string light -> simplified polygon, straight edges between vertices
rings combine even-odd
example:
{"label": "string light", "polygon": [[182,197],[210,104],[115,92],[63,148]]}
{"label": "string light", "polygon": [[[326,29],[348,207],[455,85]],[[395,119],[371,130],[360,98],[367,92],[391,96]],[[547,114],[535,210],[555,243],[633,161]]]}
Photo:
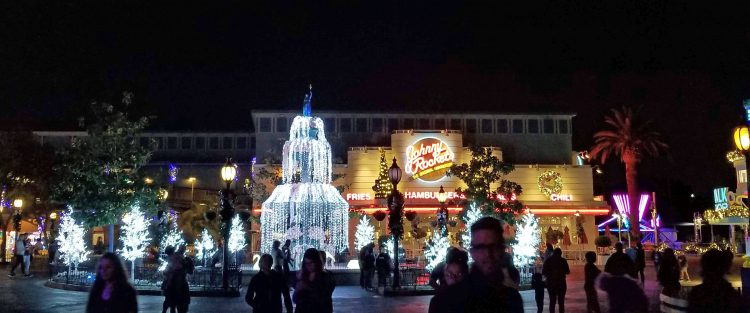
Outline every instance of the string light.
{"label": "string light", "polygon": [[513,261],[516,266],[524,266],[533,263],[537,255],[539,243],[540,243],[540,231],[537,219],[533,214],[529,213],[522,216],[521,222],[517,227],[515,239],[518,243],[513,245]]}
{"label": "string light", "polygon": [[123,223],[123,234],[120,238],[123,244],[123,247],[120,251],[121,256],[125,259],[131,261],[131,276],[134,280],[135,266],[135,260],[143,256],[150,240],[148,232],[148,219],[143,213],[138,205],[134,205],[131,209],[122,219]]}
{"label": "string light", "polygon": [[308,248],[323,250],[330,254],[335,254],[348,246],[348,204],[341,196],[337,189],[331,185],[332,160],[330,146],[326,139],[324,123],[320,118],[310,116],[309,112],[311,93],[305,97],[306,114],[294,118],[290,131],[289,140],[285,142],[283,149],[282,170],[282,185],[277,186],[262,206],[261,221],[261,251],[270,253],[272,241],[287,239],[292,241],[292,258],[299,260],[302,253]]}
{"label": "string light", "polygon": [[61,219],[58,232],[57,240],[59,244],[59,251],[65,264],[70,267],[72,265],[77,272],[79,263],[86,261],[90,252],[86,248],[85,239],[84,241],[85,231],[84,227],[76,223],[72,216],[72,208],[68,207],[68,209],[65,213],[61,214]]}
{"label": "string light", "polygon": [[[471,233],[470,229],[473,224],[478,220],[483,217],[481,210],[477,207],[475,203],[472,203],[469,208],[466,212],[463,217],[464,225],[465,225],[463,233],[461,235],[462,246],[465,251],[469,251],[470,246],[471,242]],[[469,261],[472,262],[473,260],[469,254]]]}
{"label": "string light", "polygon": [[355,239],[355,245],[356,251],[360,251],[364,247],[369,244],[373,242],[374,236],[374,228],[367,217],[363,215],[359,222],[360,223],[356,226]]}
{"label": "string light", "polygon": [[215,245],[213,240],[207,229],[203,229],[200,238],[194,242],[194,246],[196,251],[196,258],[204,260],[204,267],[205,265],[205,258],[213,256],[215,252]]}
{"label": "string light", "polygon": [[242,226],[239,216],[235,216],[232,220],[228,242],[228,248],[231,253],[235,253],[241,250],[246,246],[245,233]]}
{"label": "string light", "polygon": [[442,236],[440,231],[435,231],[431,240],[427,244],[425,251],[426,264],[425,267],[429,272],[436,268],[439,263],[445,261],[448,249],[450,246],[447,236]]}
{"label": "string light", "polygon": [[[160,242],[160,246],[163,252],[166,247],[172,246],[176,249],[181,246],[186,244],[182,236],[182,232],[173,220],[169,224],[168,223],[169,227],[166,234],[165,234]],[[161,264],[160,263],[159,271],[164,271],[168,263],[167,259],[161,256],[160,260]]]}

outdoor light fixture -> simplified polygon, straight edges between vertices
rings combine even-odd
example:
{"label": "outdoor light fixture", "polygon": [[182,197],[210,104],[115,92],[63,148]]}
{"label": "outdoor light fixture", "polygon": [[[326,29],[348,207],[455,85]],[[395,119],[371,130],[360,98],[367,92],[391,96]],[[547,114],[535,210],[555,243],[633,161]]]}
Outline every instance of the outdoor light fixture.
{"label": "outdoor light fixture", "polygon": [[160,187],[158,196],[161,201],[165,201],[168,197],[169,193],[166,189],[161,188]]}
{"label": "outdoor light fixture", "polygon": [[232,163],[231,158],[227,158],[226,162],[222,168],[221,169],[221,177],[223,181],[227,184],[227,188],[228,190],[231,183],[234,179],[235,179],[237,171],[235,165]]}
{"label": "outdoor light fixture", "polygon": [[749,149],[750,151],[750,130],[747,125],[742,125],[735,128],[733,135],[734,141],[736,148],[746,154]]}
{"label": "outdoor light fixture", "polygon": [[389,169],[389,173],[388,174],[391,182],[395,190],[395,186],[400,182],[402,176],[402,172],[399,166],[398,166],[396,158],[394,157],[392,165]]}
{"label": "outdoor light fixture", "polygon": [[579,217],[581,215],[580,211],[576,210],[576,212],[574,214],[575,217]]}
{"label": "outdoor light fixture", "polygon": [[437,199],[439,203],[443,204],[446,202],[447,198],[447,194],[444,190],[443,186],[441,185],[438,193],[437,194]]}
{"label": "outdoor light fixture", "polygon": [[144,177],[144,182],[149,185],[153,183],[153,179],[149,178],[150,177],[146,177],[145,179]]}
{"label": "outdoor light fixture", "polygon": [[13,203],[13,206],[16,208],[22,208],[23,206],[23,199],[15,199]]}

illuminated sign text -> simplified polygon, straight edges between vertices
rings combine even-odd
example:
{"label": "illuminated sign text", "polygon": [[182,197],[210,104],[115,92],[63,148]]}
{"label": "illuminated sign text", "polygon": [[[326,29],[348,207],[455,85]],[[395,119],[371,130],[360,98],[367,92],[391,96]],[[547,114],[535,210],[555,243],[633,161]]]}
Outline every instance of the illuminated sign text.
{"label": "illuminated sign text", "polygon": [[439,139],[435,138],[422,138],[406,148],[406,165],[405,172],[410,175],[414,179],[418,178],[425,181],[436,181],[442,178],[453,163],[454,155],[446,143]]}

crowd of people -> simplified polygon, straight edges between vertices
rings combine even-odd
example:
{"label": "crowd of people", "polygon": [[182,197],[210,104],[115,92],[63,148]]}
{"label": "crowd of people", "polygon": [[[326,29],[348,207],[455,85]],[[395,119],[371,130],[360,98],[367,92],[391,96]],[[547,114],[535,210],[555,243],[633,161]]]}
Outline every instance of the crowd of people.
{"label": "crowd of people", "polygon": [[[20,267],[24,277],[32,277],[33,275],[30,271],[30,267],[32,263],[34,256],[39,256],[39,252],[44,249],[41,238],[37,238],[33,244],[29,234],[20,234],[15,241],[15,244],[12,249],[13,251],[13,256],[9,277],[15,277],[15,270]],[[51,261],[56,249],[56,244],[48,246],[48,251]]]}

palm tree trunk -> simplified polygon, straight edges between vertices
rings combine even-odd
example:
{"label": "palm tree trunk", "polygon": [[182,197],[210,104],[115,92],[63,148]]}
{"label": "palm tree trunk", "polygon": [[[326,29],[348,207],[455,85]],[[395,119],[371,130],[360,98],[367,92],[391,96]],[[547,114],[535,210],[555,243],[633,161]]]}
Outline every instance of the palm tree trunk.
{"label": "palm tree trunk", "polygon": [[640,198],[638,189],[637,172],[636,166],[638,161],[637,156],[635,156],[633,152],[628,153],[626,152],[623,156],[623,160],[625,164],[626,179],[630,210],[628,218],[629,221],[631,238],[630,246],[634,246],[636,241],[640,240],[639,202]]}

